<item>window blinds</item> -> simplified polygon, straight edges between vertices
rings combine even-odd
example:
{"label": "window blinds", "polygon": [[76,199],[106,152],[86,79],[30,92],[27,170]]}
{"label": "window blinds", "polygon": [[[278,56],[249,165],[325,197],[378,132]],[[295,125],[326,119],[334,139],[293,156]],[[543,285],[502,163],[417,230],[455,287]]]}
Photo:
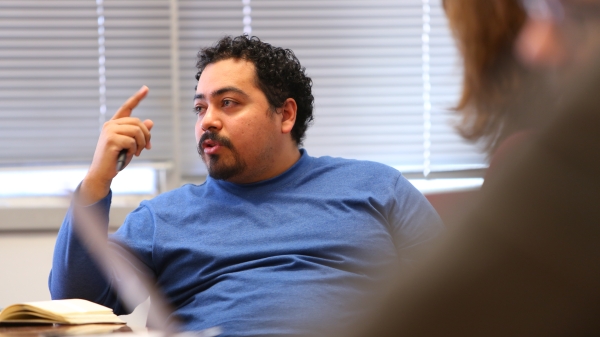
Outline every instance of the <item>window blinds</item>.
{"label": "window blinds", "polygon": [[0,7],[0,165],[37,165],[42,164],[84,162],[90,160],[99,133],[98,66],[98,41],[96,5],[93,1],[58,1],[54,0],[36,1],[10,1],[2,0]]}
{"label": "window blinds", "polygon": [[[200,7],[204,2],[182,2],[181,15],[199,18],[197,26],[203,24],[208,27],[194,33],[199,37],[211,37],[202,46],[213,44],[223,34],[239,35],[242,29],[251,28],[251,33],[272,44],[292,49],[306,68],[314,83],[315,109],[315,122],[308,131],[304,146],[312,156],[327,155],[378,161],[396,167],[406,173],[421,173],[478,168],[483,166],[483,156],[471,145],[465,143],[456,133],[453,126],[453,115],[450,111],[460,89],[460,67],[439,0],[380,0],[364,1],[332,0],[328,1],[310,0],[247,0],[206,4],[211,8],[204,16]],[[192,117],[182,124],[183,129],[190,128],[188,139],[182,140],[183,148],[184,172],[189,175],[205,174],[204,167],[195,154],[194,140],[191,131]],[[181,107],[191,107],[190,93],[182,100]],[[181,31],[190,34],[188,27],[181,18]],[[185,60],[182,56],[183,63],[194,64],[196,59]],[[187,55],[195,55],[197,49],[186,50]],[[224,14],[233,7],[236,14]],[[181,71],[184,79],[191,71]],[[191,8],[198,8],[200,12],[192,14]],[[218,25],[204,19],[220,21]],[[430,104],[428,115],[424,112]]]}
{"label": "window blinds", "polygon": [[407,171],[422,170],[423,156],[422,78],[421,73],[421,1],[328,1],[308,0],[286,1],[253,0],[252,5],[252,27],[253,33],[274,44],[289,47],[294,51],[313,79],[315,102],[315,124],[308,130],[305,144],[309,154],[317,156],[328,155],[380,161]]}
{"label": "window blinds", "polygon": [[[201,47],[211,45],[223,35],[239,35],[245,30],[267,42],[293,50],[314,81],[315,123],[307,132],[305,147],[312,156],[328,155],[379,161],[396,167],[405,172],[431,172],[481,167],[484,157],[455,134],[449,109],[455,104],[460,87],[460,68],[453,42],[449,35],[439,0],[330,0],[326,1],[306,0],[158,0],[136,1],[132,0],[12,1],[0,0],[1,29],[0,120],[0,165],[24,165],[42,163],[90,163],[102,120],[110,117],[128,96],[144,84],[150,87],[149,95],[134,112],[135,117],[154,119],[153,150],[144,152],[140,161],[172,161],[178,155],[178,169],[184,177],[202,176],[207,172],[196,152],[194,133],[195,116],[192,112],[196,55]],[[172,100],[173,74],[179,74],[177,104]],[[105,86],[106,115],[101,114],[101,84]],[[99,66],[105,65],[105,81],[99,80]],[[178,36],[175,51],[171,48],[173,36]],[[104,30],[99,34],[100,16]],[[174,25],[178,35],[170,34]],[[177,18],[170,10],[174,4]],[[171,67],[178,64],[177,72]]]}
{"label": "window blinds", "polygon": [[125,101],[144,84],[150,88],[149,94],[133,112],[132,116],[142,119],[150,119],[154,121],[152,132],[152,151],[144,151],[138,160],[169,160],[172,149],[173,137],[172,126],[170,48],[170,18],[169,1],[159,0],[146,0],[142,2],[134,0],[103,0],[105,23],[106,85],[107,108],[106,117],[110,118]]}

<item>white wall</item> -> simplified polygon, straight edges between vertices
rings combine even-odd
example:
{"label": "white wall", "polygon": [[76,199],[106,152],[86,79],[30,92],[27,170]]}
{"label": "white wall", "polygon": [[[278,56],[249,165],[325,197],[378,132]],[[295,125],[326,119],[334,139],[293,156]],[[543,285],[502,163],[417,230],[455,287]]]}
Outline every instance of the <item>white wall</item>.
{"label": "white wall", "polygon": [[0,308],[13,303],[27,301],[49,300],[50,296],[47,284],[48,276],[51,266],[54,243],[56,238],[56,233],[0,233]]}
{"label": "white wall", "polygon": [[[0,308],[19,302],[50,300],[50,295],[47,283],[52,261],[53,252],[56,236],[56,232],[26,232],[20,233],[0,232]],[[133,328],[145,326],[145,319],[149,305],[149,300],[135,310],[131,315],[121,316]]]}

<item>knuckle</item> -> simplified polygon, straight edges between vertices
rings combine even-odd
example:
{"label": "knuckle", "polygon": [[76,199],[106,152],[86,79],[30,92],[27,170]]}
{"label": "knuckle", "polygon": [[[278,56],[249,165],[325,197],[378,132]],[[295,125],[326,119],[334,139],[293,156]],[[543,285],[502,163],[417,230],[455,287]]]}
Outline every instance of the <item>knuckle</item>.
{"label": "knuckle", "polygon": [[106,137],[107,142],[110,143],[116,143],[117,139],[118,138],[116,134],[109,133]]}
{"label": "knuckle", "polygon": [[127,140],[128,138],[127,142],[131,148],[132,147],[137,146],[137,142],[136,142],[135,138],[128,137]]}

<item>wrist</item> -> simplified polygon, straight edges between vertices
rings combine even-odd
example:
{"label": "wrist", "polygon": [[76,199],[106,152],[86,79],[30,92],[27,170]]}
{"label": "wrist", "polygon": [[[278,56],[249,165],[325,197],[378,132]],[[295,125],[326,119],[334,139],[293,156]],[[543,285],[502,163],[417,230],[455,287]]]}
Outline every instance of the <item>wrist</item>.
{"label": "wrist", "polygon": [[91,178],[86,176],[79,187],[79,191],[78,196],[80,203],[86,205],[90,205],[95,203],[104,198],[108,195],[110,191],[110,187],[112,180],[105,181],[107,180],[97,179]]}

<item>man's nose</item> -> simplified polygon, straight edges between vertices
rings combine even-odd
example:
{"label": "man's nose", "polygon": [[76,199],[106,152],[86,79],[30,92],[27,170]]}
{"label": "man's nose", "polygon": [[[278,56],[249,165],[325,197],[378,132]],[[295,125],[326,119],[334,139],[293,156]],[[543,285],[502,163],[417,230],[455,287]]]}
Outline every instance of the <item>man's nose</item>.
{"label": "man's nose", "polygon": [[222,127],[222,122],[219,115],[218,110],[213,108],[209,106],[206,111],[202,119],[201,124],[201,128],[205,131],[210,129],[215,130],[220,130]]}

